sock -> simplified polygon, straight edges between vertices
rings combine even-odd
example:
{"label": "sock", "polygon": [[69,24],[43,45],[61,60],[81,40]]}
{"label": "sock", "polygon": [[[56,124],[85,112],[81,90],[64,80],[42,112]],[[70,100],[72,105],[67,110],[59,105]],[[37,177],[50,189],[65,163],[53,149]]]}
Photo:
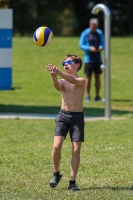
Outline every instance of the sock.
{"label": "sock", "polygon": [[76,181],[72,181],[71,180],[69,181],[70,187],[73,183],[74,185]]}
{"label": "sock", "polygon": [[58,172],[54,172],[54,176],[59,177],[60,173],[60,171]]}

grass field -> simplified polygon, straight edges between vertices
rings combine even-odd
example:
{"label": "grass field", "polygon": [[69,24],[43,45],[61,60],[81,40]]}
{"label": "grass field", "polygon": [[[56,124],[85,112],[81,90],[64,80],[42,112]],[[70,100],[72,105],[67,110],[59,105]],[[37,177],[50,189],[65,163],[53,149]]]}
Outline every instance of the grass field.
{"label": "grass field", "polygon": [[122,120],[117,121],[115,120],[91,122],[86,122],[85,131],[85,142],[83,143],[81,155],[81,161],[77,179],[77,183],[81,190],[80,192],[72,192],[67,190],[70,172],[70,168],[69,165],[71,157],[71,144],[68,136],[64,143],[62,151],[61,169],[63,177],[59,185],[54,189],[49,188],[49,181],[52,175],[52,170],[51,153],[54,125],[54,120],[21,120],[18,119],[14,120],[0,120],[0,189],[0,200],[50,200],[75,200],[79,199],[84,200],[133,200],[133,155],[132,157],[133,147],[132,143],[133,139],[133,131],[132,127],[133,121],[132,119]]}
{"label": "grass field", "polygon": [[[133,69],[132,65],[133,61],[133,49],[132,38],[111,38],[111,107],[112,119],[107,121],[96,121],[86,122],[85,129],[85,141],[82,147],[81,158],[81,162],[77,178],[77,185],[81,188],[81,192],[72,192],[67,190],[70,171],[69,165],[71,157],[71,144],[68,136],[65,141],[62,152],[61,169],[63,177],[59,185],[55,189],[51,189],[48,184],[52,174],[51,150],[52,148],[54,125],[55,126],[54,120],[23,120],[18,119],[0,120],[0,200],[7,200],[80,200],[133,200],[133,147],[132,143],[133,139],[133,110],[132,79]],[[45,67],[48,63],[52,63],[58,66],[62,69],[61,62],[64,56],[68,53],[75,53],[83,58],[83,53],[78,47],[78,42],[79,38],[73,37],[54,37],[53,41],[49,46],[42,48],[35,45],[32,38],[25,37],[25,38],[14,37],[13,42],[13,84],[14,90],[0,92],[0,112],[37,113],[57,113],[60,108],[60,95],[53,87],[51,78]],[[104,102],[94,102],[95,91],[93,79],[91,94],[91,103],[84,103],[84,107],[85,115],[90,116],[104,116]],[[102,82],[101,93],[101,97],[104,97],[104,72],[101,77]],[[78,75],[85,77],[83,73],[83,68]],[[115,116],[118,120],[114,120]]]}
{"label": "grass field", "polygon": [[[9,91],[0,91],[0,112],[13,112],[48,113],[57,113],[60,108],[60,95],[53,87],[52,81],[49,73],[45,70],[45,66],[49,63],[53,63],[61,69],[63,69],[61,65],[62,60],[67,53],[75,53],[83,58],[83,53],[78,47],[79,37],[55,37],[50,45],[46,47],[39,47],[33,42],[32,35],[31,38],[23,38],[15,37],[13,40],[13,87],[17,89]],[[133,69],[132,65],[133,61],[133,49],[132,38],[112,38],[111,41],[111,100],[112,116],[120,116],[124,115],[129,116],[132,114],[133,109],[132,84],[132,79]],[[94,78],[93,80],[91,89],[91,97],[92,101],[89,103],[84,103],[85,114],[91,116],[104,116],[104,103],[94,101],[95,92],[94,87]],[[101,76],[102,85],[101,88],[101,97],[104,97],[104,72]],[[85,77],[84,73],[82,68],[78,75]]]}

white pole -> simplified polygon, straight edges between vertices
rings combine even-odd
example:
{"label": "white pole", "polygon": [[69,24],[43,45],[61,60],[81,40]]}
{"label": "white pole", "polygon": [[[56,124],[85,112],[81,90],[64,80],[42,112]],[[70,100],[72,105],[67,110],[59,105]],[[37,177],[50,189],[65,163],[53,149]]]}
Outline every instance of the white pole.
{"label": "white pole", "polygon": [[93,7],[92,12],[94,14],[98,14],[100,10],[101,11],[104,13],[104,24],[105,40],[105,52],[104,50],[105,54],[105,118],[108,120],[111,116],[111,86],[110,88],[111,83],[110,66],[110,34],[111,30],[110,25],[110,18],[111,20],[110,12],[109,8],[106,5],[102,4],[98,4]]}

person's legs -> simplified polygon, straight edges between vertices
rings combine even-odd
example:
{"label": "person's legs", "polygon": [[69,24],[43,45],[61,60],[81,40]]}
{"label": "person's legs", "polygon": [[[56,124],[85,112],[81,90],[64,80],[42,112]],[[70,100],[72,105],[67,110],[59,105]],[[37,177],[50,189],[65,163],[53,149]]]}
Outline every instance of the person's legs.
{"label": "person's legs", "polygon": [[76,177],[79,166],[80,161],[80,157],[81,143],[83,142],[79,142],[80,141],[76,142],[72,142],[72,152],[71,167],[71,172],[69,185],[68,189],[71,190],[75,190],[73,191],[80,190],[76,185]]}
{"label": "person's legs", "polygon": [[59,168],[61,156],[61,150],[64,139],[64,137],[62,136],[54,136],[54,140],[52,152],[52,158],[53,164],[54,172],[59,172],[60,171]]}
{"label": "person's legs", "polygon": [[92,75],[88,75],[86,78],[86,82],[85,86],[86,90],[86,97],[90,97],[90,93],[91,81]]}
{"label": "person's legs", "polygon": [[101,101],[101,99],[99,95],[100,87],[101,83],[100,82],[100,75],[102,72],[100,67],[101,63],[95,63],[94,67],[95,79],[95,85],[96,95],[95,100],[97,101]]}
{"label": "person's legs", "polygon": [[59,169],[61,156],[61,150],[64,139],[64,137],[62,136],[54,136],[54,140],[52,152],[52,157],[53,165],[54,173],[49,183],[52,188],[56,187],[60,180],[62,176],[62,174],[61,174]]}
{"label": "person's legs", "polygon": [[79,165],[80,161],[80,154],[81,146],[82,142],[78,141],[76,142],[72,142],[72,152],[71,167],[71,174],[70,179],[71,181],[75,181]]}
{"label": "person's legs", "polygon": [[61,150],[64,139],[65,139],[69,129],[69,125],[66,123],[67,117],[66,113],[64,111],[60,110],[60,111],[56,117],[55,119],[56,125],[54,135],[54,139],[52,152],[52,156],[53,164],[54,172],[59,172],[59,168],[61,156]]}
{"label": "person's legs", "polygon": [[95,84],[96,92],[96,96],[99,96],[100,86],[100,74],[95,74]]}
{"label": "person's legs", "polygon": [[85,63],[84,72],[86,75],[86,82],[85,87],[86,93],[86,97],[85,101],[88,102],[90,101],[90,94],[91,80],[92,76],[93,66],[91,63]]}

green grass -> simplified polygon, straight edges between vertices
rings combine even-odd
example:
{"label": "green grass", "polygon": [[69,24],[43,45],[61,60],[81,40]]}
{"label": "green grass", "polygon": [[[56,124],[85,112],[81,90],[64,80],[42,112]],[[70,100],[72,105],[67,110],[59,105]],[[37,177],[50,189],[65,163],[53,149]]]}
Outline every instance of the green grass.
{"label": "green grass", "polygon": [[67,190],[70,173],[71,143],[68,136],[64,143],[62,151],[61,170],[63,174],[63,177],[59,185],[55,189],[51,189],[48,184],[52,174],[52,168],[51,153],[53,138],[54,120],[20,120],[18,119],[14,120],[0,120],[0,189],[0,200],[50,200],[75,200],[79,199],[86,200],[133,200],[133,155],[132,157],[133,147],[132,143],[133,139],[133,128],[132,130],[133,119],[120,120],[118,121],[114,120],[91,122],[86,122],[85,131],[85,141],[82,146],[80,166],[77,177],[77,185],[81,188],[81,192],[72,192]]}
{"label": "green grass", "polygon": [[[133,60],[133,51],[132,38],[111,38],[111,108],[113,117],[118,117],[122,116],[125,120],[117,120],[86,122],[85,131],[85,142],[82,147],[81,158],[81,162],[77,178],[77,183],[82,192],[74,193],[67,190],[68,183],[70,172],[71,144],[68,136],[65,142],[62,151],[61,169],[63,176],[61,182],[57,188],[51,189],[48,184],[52,174],[51,152],[53,139],[54,124],[54,120],[0,120],[0,199],[5,200],[71,200],[75,199],[88,200],[133,200],[133,160],[132,156],[133,148],[132,146],[133,134],[132,126],[133,122],[133,115],[132,78],[133,70],[132,66]],[[54,37],[53,41],[49,46],[42,48],[35,45],[32,38],[23,38],[15,37],[13,40],[13,86],[15,90],[0,92],[0,112],[43,113],[57,113],[60,108],[60,94],[53,88],[53,84],[50,75],[44,68],[48,63],[52,63],[62,68],[60,64],[64,56],[68,53],[75,53],[83,58],[83,52],[78,47],[79,37]],[[104,116],[104,102],[94,102],[95,91],[93,78],[91,90],[92,101],[89,103],[84,103],[84,107],[85,115],[94,116]],[[104,97],[104,72],[101,77],[102,83],[101,92],[101,96]],[[85,77],[82,68],[78,75]]]}
{"label": "green grass", "polygon": [[[111,38],[111,103],[112,119],[108,121],[100,121],[86,122],[85,131],[85,141],[82,147],[80,168],[78,172],[77,183],[81,190],[80,192],[72,192],[67,190],[70,173],[71,145],[69,137],[65,140],[62,152],[61,169],[63,177],[59,185],[55,189],[51,189],[48,184],[52,174],[52,169],[51,152],[53,140],[53,133],[55,124],[53,120],[22,120],[18,119],[10,120],[0,120],[0,200],[7,200],[75,200],[79,199],[84,200],[133,200],[133,158],[132,154],[133,150],[133,131],[132,127],[133,121],[133,112],[132,79],[133,69],[132,65],[133,61],[133,49],[132,38]],[[48,63],[52,63],[62,68],[60,64],[64,56],[68,53],[75,53],[83,58],[83,52],[78,47],[79,37],[54,37],[53,41],[49,46],[42,48],[35,45],[31,37],[20,38],[18,37],[13,38],[13,84],[14,90],[0,92],[0,112],[42,113],[57,113],[60,108],[60,95],[53,87],[51,78],[45,67]],[[94,88],[94,78],[93,80],[91,90],[92,101],[89,103],[84,103],[84,107],[85,115],[94,116],[104,116],[104,102],[94,102],[95,91]],[[101,92],[101,96],[104,97],[104,72],[101,77],[102,83]],[[85,77],[82,68],[78,75]],[[113,120],[113,116],[119,118],[119,120]]]}
{"label": "green grass", "polygon": [[[39,47],[33,42],[32,35],[31,38],[25,37],[24,38],[18,37],[13,38],[13,86],[16,90],[6,91],[0,91],[0,112],[13,112],[36,113],[57,113],[60,108],[60,94],[53,88],[53,84],[49,73],[45,70],[45,66],[49,63],[53,63],[61,69],[62,69],[61,62],[64,57],[67,53],[75,53],[83,58],[84,52],[80,50],[78,46],[79,38],[77,37],[54,37],[54,38],[51,44],[45,47]],[[133,49],[132,38],[111,38],[111,104],[112,116],[131,116],[133,111],[132,84],[132,79],[133,69],[132,65],[133,61]],[[92,81],[91,93],[91,97],[92,101],[89,103],[84,102],[85,114],[91,116],[104,116],[104,103],[94,101],[95,92],[94,85],[94,78]],[[102,85],[101,88],[101,97],[104,97],[104,72],[101,76]],[[84,73],[82,68],[78,75],[85,77]]]}

